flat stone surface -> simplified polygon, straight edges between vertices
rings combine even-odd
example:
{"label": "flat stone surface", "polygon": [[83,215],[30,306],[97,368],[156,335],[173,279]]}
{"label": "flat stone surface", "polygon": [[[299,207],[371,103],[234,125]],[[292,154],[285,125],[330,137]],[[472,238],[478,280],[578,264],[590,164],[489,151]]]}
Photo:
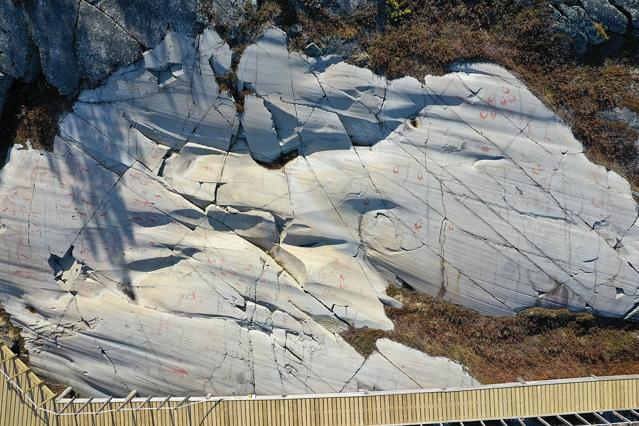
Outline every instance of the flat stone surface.
{"label": "flat stone surface", "polygon": [[433,357],[385,338],[376,341],[376,350],[368,358],[360,370],[353,378],[359,389],[377,390],[385,388],[388,381],[395,383],[395,388],[408,389],[417,389],[439,387],[459,387],[474,386],[480,384],[460,364],[443,357]]}
{"label": "flat stone surface", "polygon": [[589,162],[571,131],[509,72],[495,65],[480,63],[455,64],[447,76],[389,80],[331,58],[311,58],[288,50],[284,33],[273,27],[243,53],[238,70],[239,89],[249,91],[241,114],[230,94],[218,87],[215,78],[228,71],[228,50],[210,30],[194,39],[173,31],[136,62],[115,72],[100,86],[82,92],[73,109],[62,120],[53,153],[14,149],[0,176],[0,299],[24,333],[32,365],[88,394],[126,394],[132,388],[146,394],[280,394],[473,385],[475,381],[460,365],[382,339],[366,360],[337,334],[348,326],[393,329],[382,307],[398,303],[384,293],[390,281],[493,315],[511,315],[530,306],[566,307],[619,318],[639,313],[639,214],[628,183],[615,173]]}

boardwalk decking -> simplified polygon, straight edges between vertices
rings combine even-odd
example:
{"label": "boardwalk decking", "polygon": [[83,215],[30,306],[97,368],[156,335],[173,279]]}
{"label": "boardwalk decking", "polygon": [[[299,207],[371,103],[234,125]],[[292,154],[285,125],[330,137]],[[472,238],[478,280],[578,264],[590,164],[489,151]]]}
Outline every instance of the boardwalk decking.
{"label": "boardwalk decking", "polygon": [[[337,426],[404,425],[531,418],[553,416],[559,419],[579,413],[593,413],[595,420],[604,412],[628,412],[639,407],[639,375],[558,380],[483,386],[470,388],[399,392],[380,392],[320,395],[302,395],[271,397],[235,397],[223,398],[187,397],[71,399],[67,398],[60,399],[18,358],[5,346],[0,346],[0,426],[78,425],[118,425],[189,426],[194,425],[219,426]],[[602,425],[608,421],[602,417]],[[546,424],[542,418],[539,424]]]}

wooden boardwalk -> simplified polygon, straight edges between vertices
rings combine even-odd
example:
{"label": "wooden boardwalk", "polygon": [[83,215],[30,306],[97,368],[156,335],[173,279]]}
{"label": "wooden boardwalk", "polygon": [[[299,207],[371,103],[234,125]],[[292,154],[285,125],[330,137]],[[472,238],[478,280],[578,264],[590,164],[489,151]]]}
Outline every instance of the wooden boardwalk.
{"label": "wooden boardwalk", "polygon": [[60,399],[18,358],[5,346],[0,346],[0,426],[81,425],[164,426],[218,425],[231,426],[324,426],[413,425],[444,422],[480,421],[558,416],[587,412],[598,413],[639,409],[639,375],[516,383],[465,388],[402,392],[379,392],[319,395],[300,395],[281,397],[238,397],[218,398],[192,397]]}

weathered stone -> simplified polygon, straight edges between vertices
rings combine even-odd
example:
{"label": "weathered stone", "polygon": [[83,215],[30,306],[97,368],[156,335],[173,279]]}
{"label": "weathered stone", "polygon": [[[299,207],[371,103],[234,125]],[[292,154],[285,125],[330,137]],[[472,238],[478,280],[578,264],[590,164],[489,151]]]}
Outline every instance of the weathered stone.
{"label": "weathered stone", "polygon": [[635,0],[581,0],[577,1],[557,0],[551,0],[549,4],[552,20],[552,26],[556,31],[566,34],[574,39],[577,53],[584,54],[588,46],[599,44],[618,34],[623,34],[639,25],[639,2]]}
{"label": "weathered stone", "polygon": [[218,23],[233,26],[237,25],[245,19],[245,5],[248,3],[257,6],[257,0],[199,0],[205,7],[209,8],[213,19]]}
{"label": "weathered stone", "polygon": [[580,0],[584,8],[588,15],[597,23],[604,25],[607,31],[622,34],[626,32],[628,21],[625,15],[616,8],[607,0]]}
{"label": "weathered stone", "polygon": [[614,121],[625,123],[630,127],[635,130],[639,130],[639,114],[627,108],[620,108],[618,107],[611,110],[605,111],[600,114],[603,118]]}
{"label": "weathered stone", "polygon": [[13,80],[12,78],[5,75],[0,72],[0,118],[2,115],[3,107],[12,84]]}
{"label": "weathered stone", "polygon": [[196,20],[196,10],[197,0],[156,0],[151,3],[143,1],[117,0],[102,0],[95,3],[96,7],[110,17],[120,28],[125,29],[128,35],[145,47],[151,47],[160,42],[169,29],[188,35],[194,35]]}
{"label": "weathered stone", "polygon": [[9,76],[29,81],[33,79],[37,73],[39,66],[39,59],[37,51],[29,36],[26,11],[21,7],[20,3],[10,0],[0,1],[0,72]]}
{"label": "weathered stone", "polygon": [[80,75],[95,83],[106,77],[118,68],[134,61],[140,55],[140,44],[133,38],[109,16],[95,6],[85,2],[80,2],[78,20],[75,38],[75,45]]}
{"label": "weathered stone", "polygon": [[67,95],[73,93],[78,89],[80,78],[78,70],[78,60],[75,54],[75,47],[74,43],[79,4],[78,0],[36,0],[29,8],[31,19],[32,37],[39,50],[42,71],[48,82],[57,88],[61,95]]}
{"label": "weathered stone", "polygon": [[551,8],[553,19],[553,27],[558,31],[568,35],[575,40],[575,46],[578,53],[584,53],[589,45],[596,45],[605,41],[604,37],[597,29],[594,22],[588,17],[584,9],[578,6],[569,6],[564,4],[560,4],[555,8]]}
{"label": "weathered stone", "polygon": [[447,76],[390,80],[331,58],[312,58],[289,52],[283,32],[271,27],[255,45],[247,47],[238,67],[239,89],[248,89],[241,121],[232,98],[215,83],[225,68],[226,49],[211,32],[194,39],[172,31],[140,60],[114,74],[99,87],[81,92],[72,112],[63,118],[53,154],[15,148],[0,174],[0,292],[7,311],[23,330],[32,365],[88,394],[127,393],[132,387],[144,393],[299,393],[473,385],[476,381],[458,364],[382,340],[366,360],[338,336],[347,326],[393,329],[383,306],[399,304],[384,292],[390,280],[491,315],[511,315],[530,306],[566,307],[618,318],[636,315],[639,298],[639,213],[628,183],[615,173],[590,163],[568,127],[504,68],[484,63],[456,64]]}
{"label": "weathered stone", "polygon": [[610,0],[611,4],[615,6],[626,15],[630,23],[634,29],[639,29],[639,0]]}

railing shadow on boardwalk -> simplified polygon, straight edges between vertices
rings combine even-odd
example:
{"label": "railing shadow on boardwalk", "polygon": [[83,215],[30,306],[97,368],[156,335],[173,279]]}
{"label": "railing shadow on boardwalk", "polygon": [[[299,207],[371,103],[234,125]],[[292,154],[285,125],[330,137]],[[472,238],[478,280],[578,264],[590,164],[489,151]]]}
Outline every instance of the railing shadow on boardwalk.
{"label": "railing shadow on boardwalk", "polygon": [[639,375],[569,379],[433,390],[312,395],[227,397],[136,397],[133,392],[126,398],[67,398],[65,394],[57,395],[7,347],[0,345],[0,426],[32,425],[37,426],[129,425],[142,426],[209,426],[345,426],[410,425],[474,422],[484,425],[488,422],[504,425],[597,424],[639,424]]}

